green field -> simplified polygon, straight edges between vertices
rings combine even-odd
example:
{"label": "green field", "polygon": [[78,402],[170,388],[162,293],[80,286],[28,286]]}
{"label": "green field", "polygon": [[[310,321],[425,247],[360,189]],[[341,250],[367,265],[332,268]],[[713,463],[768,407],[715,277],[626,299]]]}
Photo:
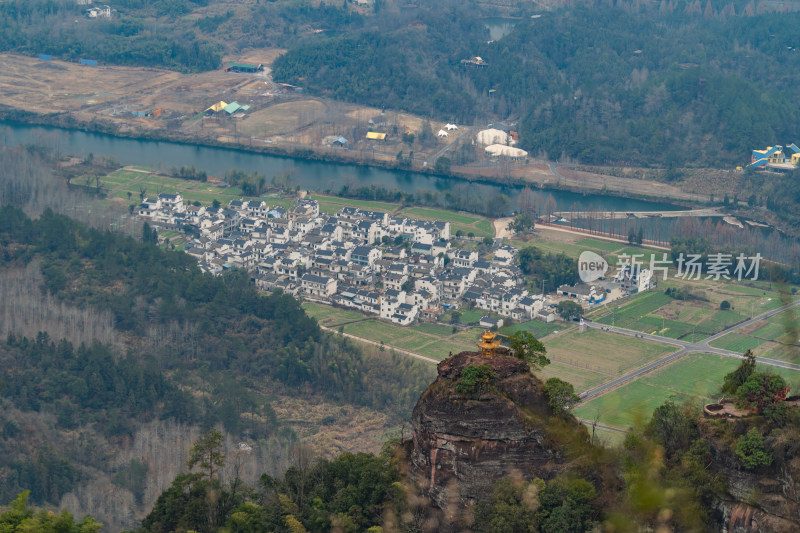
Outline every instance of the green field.
{"label": "green field", "polygon": [[[210,204],[216,199],[223,205],[227,205],[232,199],[261,199],[253,197],[243,197],[241,189],[237,188],[221,188],[207,182],[194,181],[157,175],[152,170],[141,167],[131,167],[146,170],[148,172],[139,172],[123,169],[115,171],[100,179],[101,186],[110,197],[132,202],[139,202],[141,191],[145,189],[145,196],[153,197],[160,193],[174,194],[180,192],[187,202],[200,202],[204,204]],[[269,198],[269,205],[288,207],[296,202],[292,199]],[[94,187],[94,181],[87,182],[87,177],[81,176],[71,179],[73,185]]]}
{"label": "green field", "polygon": [[550,253],[561,253],[576,258],[584,251],[592,251],[606,258],[611,266],[616,265],[618,254],[627,253],[646,254],[646,257],[639,258],[640,262],[645,259],[648,264],[650,254],[656,254],[658,260],[665,251],[659,251],[649,248],[632,248],[627,244],[587,237],[573,242],[565,242],[560,240],[550,239],[537,235],[526,241],[512,239],[511,244],[519,248],[534,246]]}
{"label": "green field", "polygon": [[[600,413],[599,423],[623,429],[627,429],[635,423],[648,420],[654,409],[673,396],[680,400],[688,399],[703,403],[716,399],[719,388],[724,376],[739,365],[740,360],[709,354],[690,354],[676,362],[579,406],[573,411],[576,416],[590,420]],[[782,375],[794,391],[800,389],[800,372],[759,365],[758,371],[768,371]]]}
{"label": "green field", "polygon": [[[690,340],[701,340],[749,318],[749,314],[743,314],[742,308],[723,310],[711,298],[707,298],[710,292],[697,290],[697,298],[687,300],[673,299],[660,290],[651,290],[622,301],[622,304],[613,303],[589,314],[590,318],[597,322],[677,339]],[[763,304],[767,309],[759,307],[758,312],[768,310],[774,299],[762,295],[759,300],[759,305]]]}
{"label": "green field", "polygon": [[418,218],[434,219],[468,225],[472,225],[482,218],[479,216],[433,208],[421,207],[411,207],[402,209],[402,214],[409,217]]}
{"label": "green field", "polygon": [[442,337],[450,337],[453,333],[452,327],[442,325],[426,323],[421,323],[408,329],[437,336]]}
{"label": "green field", "polygon": [[548,356],[552,360],[606,376],[605,381],[663,357],[677,350],[674,346],[653,342],[594,329],[589,329],[582,332],[576,329],[551,337],[545,340]]}
{"label": "green field", "polygon": [[[712,342],[712,346],[734,350],[742,353],[749,349],[753,349],[756,355],[771,358],[794,362],[800,361],[800,346],[797,339],[798,327],[793,308],[782,312],[768,319],[757,322],[754,326],[748,326],[747,333],[737,332],[728,334]],[[751,327],[757,328],[752,331]]]}
{"label": "green field", "polygon": [[368,317],[362,313],[355,311],[341,309],[330,306],[308,302],[305,302],[301,304],[303,308],[309,316],[315,318],[322,326],[334,327],[342,323],[359,320],[363,320]]}
{"label": "green field", "polygon": [[454,354],[464,351],[477,351],[476,343],[480,334],[484,332],[478,328],[474,328],[454,335],[449,338],[437,341],[426,345],[414,351],[428,357],[441,360],[447,358],[450,352]]}
{"label": "green field", "polygon": [[[615,431],[612,431],[601,428],[596,428],[594,434],[596,442],[607,447],[615,447],[621,445],[625,439],[626,434]],[[592,427],[586,427],[590,435],[592,434]]]}
{"label": "green field", "polygon": [[538,339],[540,339],[556,331],[564,329],[569,326],[559,322],[546,323],[539,320],[532,320],[530,321],[503,327],[499,331],[501,334],[510,335],[520,330],[526,331],[532,334]]}
{"label": "green field", "polygon": [[603,384],[614,377],[564,363],[557,360],[548,365],[539,373],[540,378],[544,381],[552,377],[556,377],[572,384],[577,393],[583,392]]}
{"label": "green field", "polygon": [[475,328],[453,334],[451,326],[425,323],[410,327],[399,326],[378,320],[372,315],[368,315],[355,311],[342,309],[316,303],[304,302],[302,306],[308,315],[315,318],[321,325],[339,330],[341,328],[345,333],[376,342],[382,342],[389,348],[393,347],[422,355],[439,360],[446,358],[450,352],[455,353],[466,350],[473,351],[477,349],[475,344],[482,330]]}
{"label": "green field", "polygon": [[750,336],[732,332],[709,343],[711,346],[743,353],[749,350],[757,348],[766,341],[759,339]]}
{"label": "green field", "polygon": [[605,252],[602,250],[595,250],[591,248],[572,243],[568,243],[535,237],[525,241],[513,239],[509,241],[511,245],[519,249],[530,247],[536,247],[546,252],[556,254],[563,253],[568,256],[573,257],[577,259],[581,252],[585,250],[595,251],[601,255]]}
{"label": "green field", "polygon": [[323,195],[312,194],[307,197],[319,201],[320,212],[328,214],[334,214],[344,207],[356,207],[367,210],[386,212],[391,213],[398,209],[401,205],[392,203],[343,198]]}
{"label": "green field", "polygon": [[647,291],[647,292],[636,295],[621,306],[613,304],[605,306],[589,315],[595,322],[622,327],[628,327],[642,317],[658,309],[673,300],[660,291]]}
{"label": "green field", "polygon": [[459,321],[462,324],[477,324],[484,315],[488,314],[488,311],[482,310],[473,310],[466,309],[458,311],[462,314]]}

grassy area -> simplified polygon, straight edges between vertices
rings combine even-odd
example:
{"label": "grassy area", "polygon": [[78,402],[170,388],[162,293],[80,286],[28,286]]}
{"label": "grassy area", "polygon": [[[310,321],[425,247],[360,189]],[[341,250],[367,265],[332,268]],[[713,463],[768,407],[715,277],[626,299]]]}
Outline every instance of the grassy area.
{"label": "grassy area", "polygon": [[603,324],[614,325],[621,327],[628,327],[642,317],[658,309],[673,300],[660,291],[647,291],[647,292],[636,295],[621,306],[611,304],[603,307],[588,315],[595,321]]}
{"label": "grassy area", "polygon": [[[671,397],[676,397],[679,401],[688,400],[704,403],[715,399],[724,376],[738,366],[739,360],[710,354],[691,354],[676,362],[577,407],[574,411],[575,416],[591,420],[599,413],[599,423],[624,429],[631,427],[635,423],[646,421],[651,415],[653,410]],[[758,370],[781,374],[794,391],[800,387],[800,372],[759,365]]]}
{"label": "grassy area", "polygon": [[365,314],[355,311],[341,309],[326,305],[318,304],[310,302],[305,302],[301,305],[308,315],[316,319],[321,325],[329,327],[334,327],[340,324],[357,320],[363,320],[367,318]]}
{"label": "grassy area", "polygon": [[391,213],[398,209],[401,206],[398,204],[374,201],[370,201],[353,199],[322,195],[312,194],[307,197],[313,199],[319,202],[321,212],[332,215],[344,207],[356,207],[367,210],[379,211]]}
{"label": "grassy area", "polygon": [[576,242],[575,244],[591,251],[612,253],[623,247],[624,245],[620,243],[610,241],[606,241],[589,238],[585,238]]}
{"label": "grassy area", "polygon": [[[115,171],[106,176],[100,178],[100,184],[112,198],[118,198],[132,202],[139,202],[142,188],[146,191],[146,195],[152,197],[159,193],[167,193],[172,194],[180,192],[187,202],[198,202],[208,205],[217,200],[223,205],[227,205],[232,199],[263,199],[255,197],[243,197],[241,189],[232,187],[228,188],[220,188],[210,183],[163,176],[154,173],[144,167],[133,167],[142,169],[148,172],[139,172],[124,169]],[[288,207],[295,204],[294,199],[284,199],[271,197],[267,201],[270,205]],[[87,186],[87,179],[84,175],[70,180],[74,185]],[[89,181],[88,186],[94,186],[94,181]]]}
{"label": "grassy area", "polygon": [[574,386],[576,392],[583,392],[603,384],[611,379],[611,376],[583,368],[574,366],[557,360],[548,365],[539,373],[540,378],[544,381],[552,377],[556,377],[570,383]]}
{"label": "grassy area", "polygon": [[366,315],[362,313],[304,301],[302,306],[308,315],[315,318],[321,325],[337,329],[342,328],[345,333],[376,342],[383,342],[387,348],[396,348],[416,353],[439,360],[446,358],[450,352],[455,353],[466,350],[475,350],[476,341],[482,330],[475,328],[453,334],[452,327],[442,325],[425,323],[410,327],[404,327],[380,321],[372,315]]}
{"label": "grassy area", "polygon": [[622,253],[634,254],[648,254],[644,257],[639,259],[640,261],[645,260],[649,263],[650,254],[655,254],[658,260],[664,252],[646,248],[631,247],[626,244],[592,238],[581,238],[577,240],[563,240],[548,238],[539,234],[526,241],[516,240],[511,240],[512,245],[521,248],[534,246],[550,253],[561,253],[576,258],[584,251],[592,251],[606,258],[612,266],[616,263],[618,255]]}
{"label": "grassy area", "polygon": [[617,376],[674,352],[677,348],[668,345],[592,329],[581,332],[576,329],[545,340],[548,356],[553,360],[609,376]]}
{"label": "grassy area", "polygon": [[449,338],[430,343],[415,351],[420,354],[432,358],[441,360],[447,358],[450,352],[454,354],[463,351],[477,351],[476,343],[479,336],[483,331],[478,328],[474,328],[457,334]]}
{"label": "grassy area", "polygon": [[726,349],[742,353],[759,346],[766,341],[734,332],[733,332],[711,342],[710,343],[711,346],[718,348]]}
{"label": "grassy area", "polygon": [[[621,445],[624,441],[626,434],[615,431],[612,431],[600,428],[595,428],[594,432],[595,440],[598,443],[607,447],[615,447]],[[586,427],[591,435],[592,431],[593,431],[591,427]]]}
{"label": "grassy area", "polygon": [[413,218],[433,219],[452,222],[467,225],[474,225],[481,217],[441,209],[422,207],[409,207],[402,210],[403,215]]}
{"label": "grassy area", "polygon": [[442,325],[426,323],[422,323],[415,326],[408,328],[411,330],[438,336],[441,337],[448,337],[452,335],[453,331],[452,327]]}
{"label": "grassy area", "polygon": [[484,310],[473,310],[465,309],[463,310],[458,310],[461,314],[460,320],[459,320],[461,324],[477,324],[484,315],[489,313]]}
{"label": "grassy area", "polygon": [[[617,326],[678,339],[701,340],[747,319],[751,316],[749,306],[757,314],[774,308],[781,303],[778,293],[756,288],[744,292],[730,291],[732,284],[706,280],[706,283],[693,283],[671,280],[660,284],[659,288],[678,288],[687,287],[693,297],[685,300],[671,298],[660,290],[653,290],[633,296],[619,303],[613,303],[591,313],[589,317],[600,323]],[[720,305],[726,299],[731,305],[731,309],[721,310]]]}
{"label": "grassy area", "polygon": [[[536,247],[546,252],[555,254],[562,253],[566,255],[577,259],[582,251],[589,249],[574,243],[563,242],[535,237],[525,241],[514,239],[510,240],[511,245],[519,249],[523,249],[529,247]],[[602,249],[597,252],[602,254]]]}
{"label": "grassy area", "polygon": [[500,333],[506,335],[510,335],[520,330],[526,331],[532,334],[539,340],[555,331],[567,328],[570,325],[559,322],[546,323],[539,320],[532,320],[527,322],[526,322],[504,327],[499,330]]}

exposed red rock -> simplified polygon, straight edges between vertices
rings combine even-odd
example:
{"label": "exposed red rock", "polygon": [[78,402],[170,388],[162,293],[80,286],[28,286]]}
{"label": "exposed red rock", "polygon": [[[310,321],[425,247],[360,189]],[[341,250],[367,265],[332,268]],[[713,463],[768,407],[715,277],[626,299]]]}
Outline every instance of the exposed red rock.
{"label": "exposed red rock", "polygon": [[[547,422],[553,415],[543,394],[543,383],[531,373],[528,364],[516,358],[503,355],[488,359],[472,352],[462,352],[438,364],[438,378],[423,394],[413,411],[412,420],[414,431],[409,473],[414,481],[439,509],[454,513],[488,494],[495,483],[505,477],[536,478],[549,479],[565,468],[566,460],[556,444],[557,438],[548,431]],[[468,365],[490,365],[496,377],[483,391],[459,394],[455,389],[462,372]],[[587,432],[572,418],[568,423],[582,439]]]}

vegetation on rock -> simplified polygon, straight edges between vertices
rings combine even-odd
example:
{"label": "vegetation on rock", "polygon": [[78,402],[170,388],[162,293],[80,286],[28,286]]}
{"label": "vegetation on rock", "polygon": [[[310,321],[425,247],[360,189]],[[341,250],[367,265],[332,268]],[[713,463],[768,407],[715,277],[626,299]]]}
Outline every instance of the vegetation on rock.
{"label": "vegetation on rock", "polygon": [[538,370],[550,364],[550,360],[546,356],[546,348],[542,342],[537,339],[529,332],[522,330],[518,330],[508,337],[509,344],[512,355],[527,362],[533,370]]}

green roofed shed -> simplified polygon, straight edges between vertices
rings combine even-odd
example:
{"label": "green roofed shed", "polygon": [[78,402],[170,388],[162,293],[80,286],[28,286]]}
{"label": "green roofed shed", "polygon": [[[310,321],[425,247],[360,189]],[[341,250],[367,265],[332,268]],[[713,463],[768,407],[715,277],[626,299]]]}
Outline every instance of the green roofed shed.
{"label": "green roofed shed", "polygon": [[223,108],[223,110],[229,114],[232,114],[239,110],[242,107],[236,102],[232,102]]}
{"label": "green roofed shed", "polygon": [[252,73],[259,72],[263,70],[263,64],[253,64],[233,62],[228,62],[225,69],[226,72],[237,72]]}

